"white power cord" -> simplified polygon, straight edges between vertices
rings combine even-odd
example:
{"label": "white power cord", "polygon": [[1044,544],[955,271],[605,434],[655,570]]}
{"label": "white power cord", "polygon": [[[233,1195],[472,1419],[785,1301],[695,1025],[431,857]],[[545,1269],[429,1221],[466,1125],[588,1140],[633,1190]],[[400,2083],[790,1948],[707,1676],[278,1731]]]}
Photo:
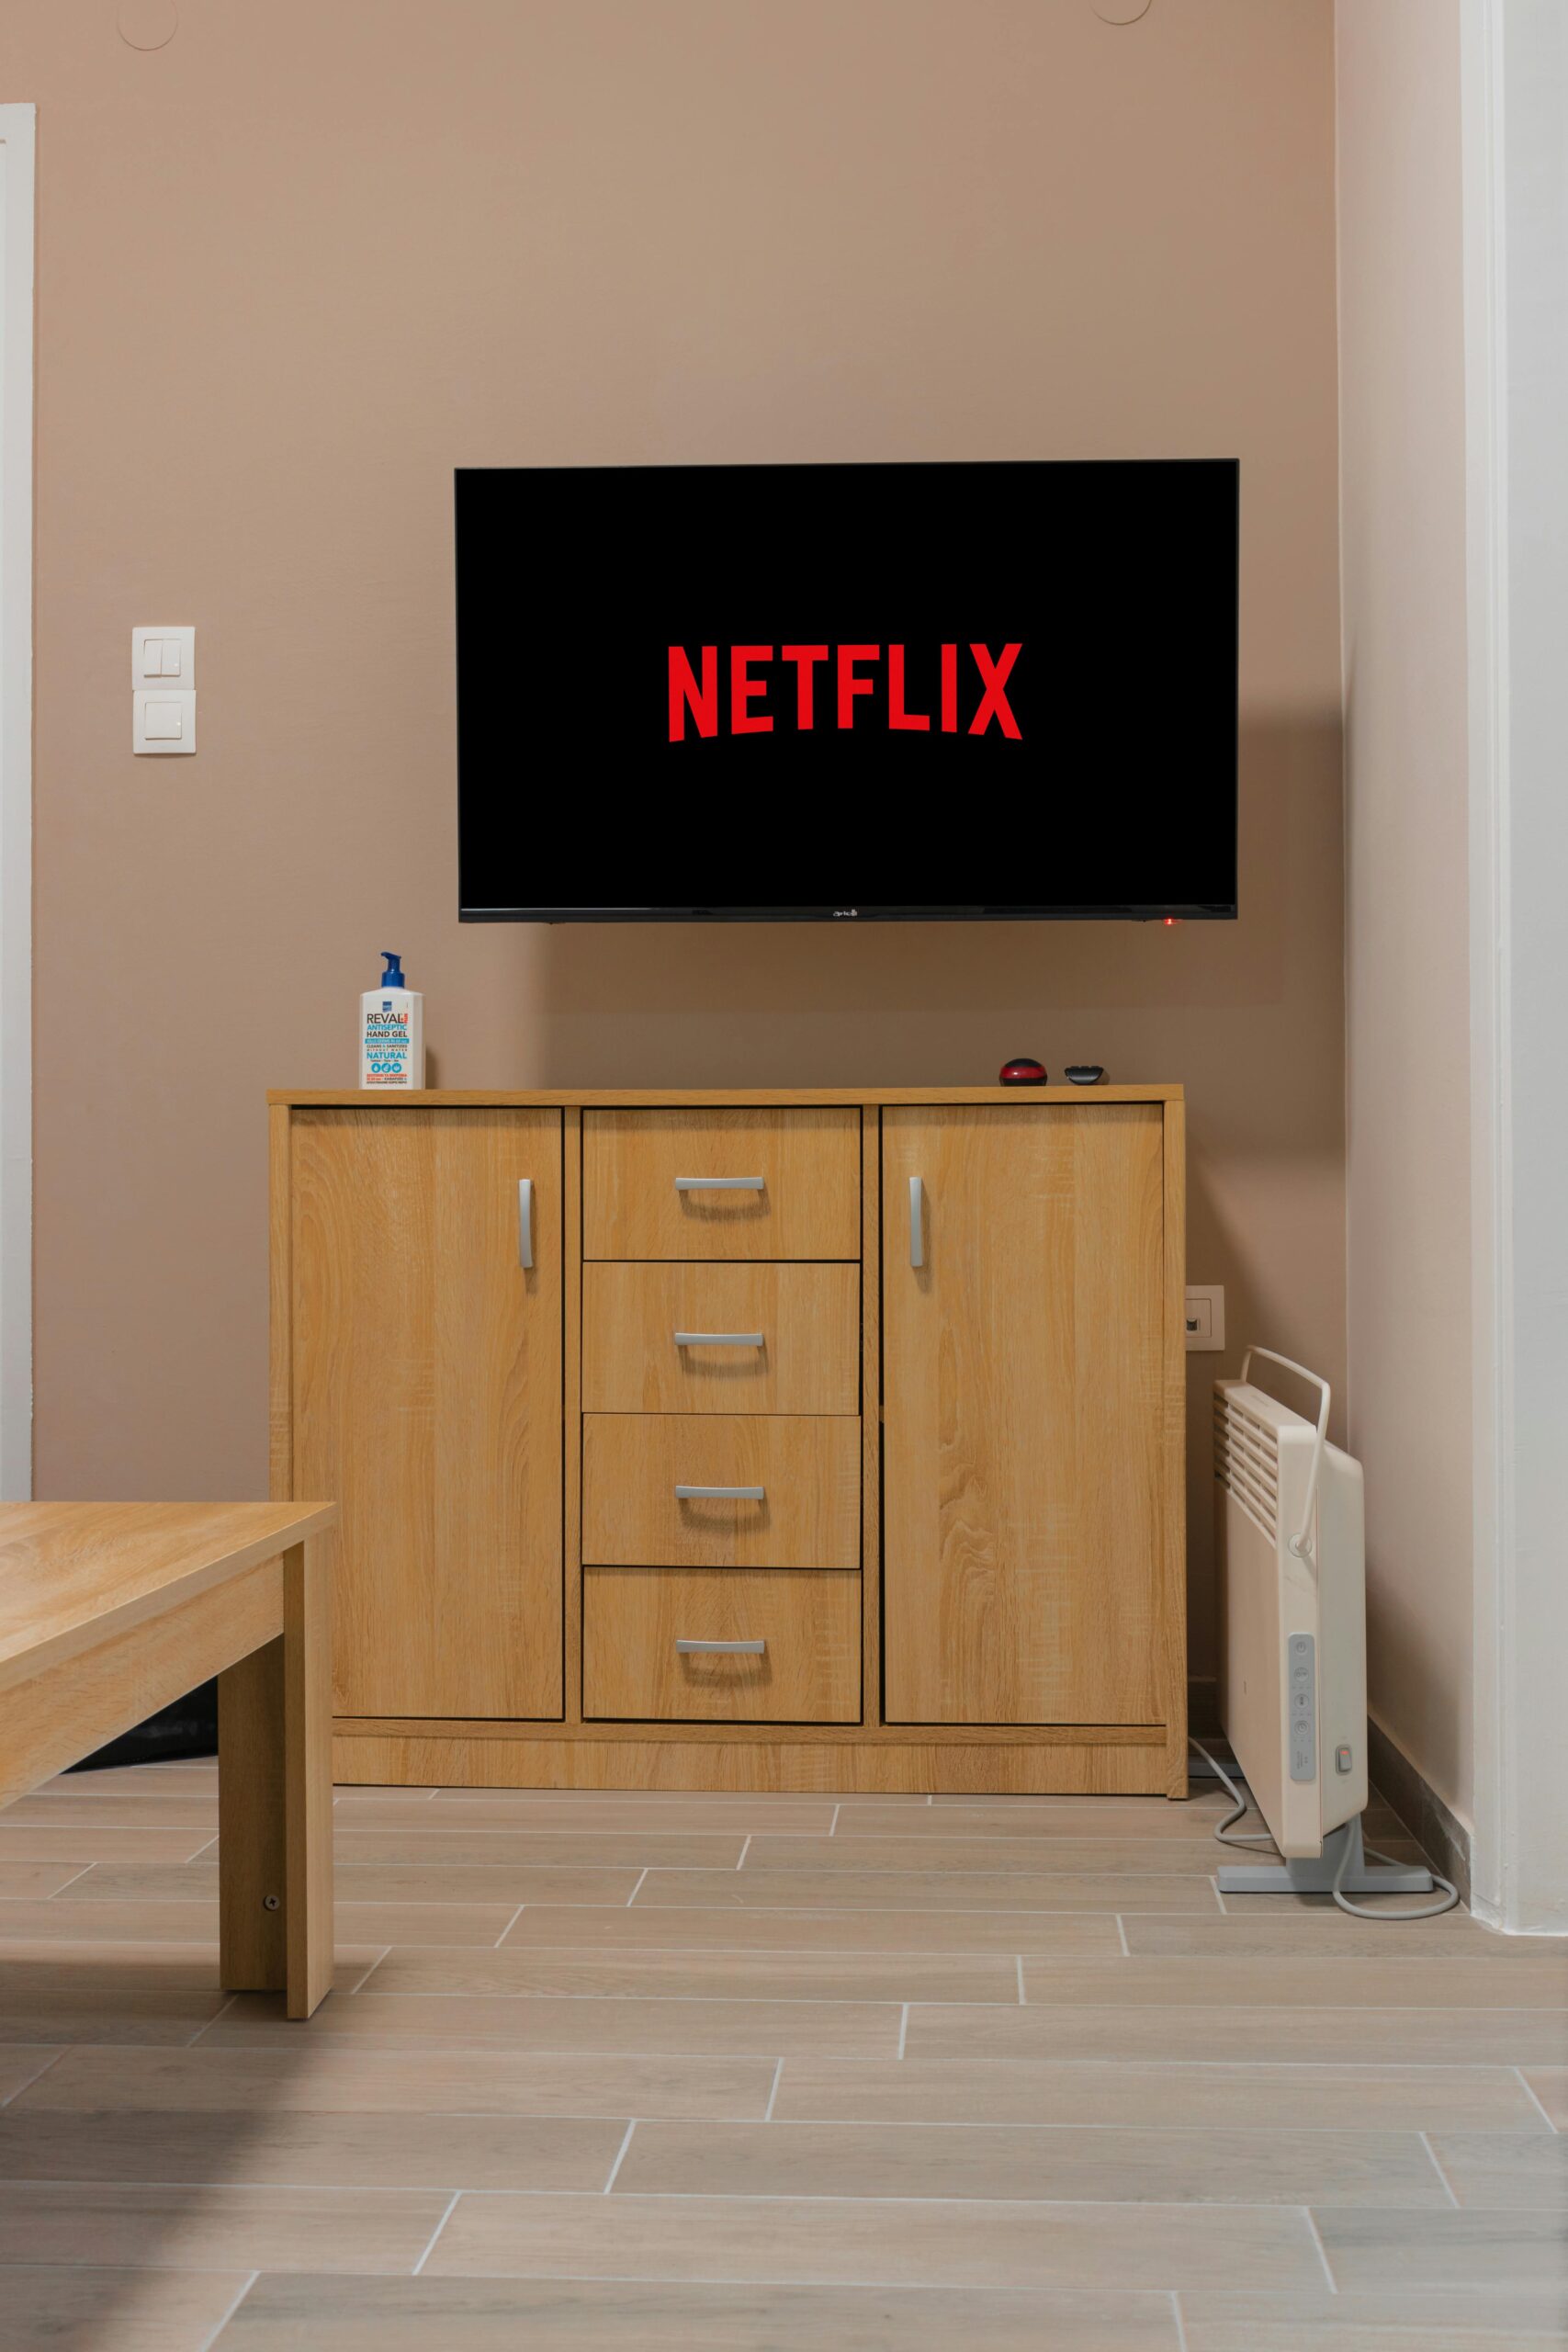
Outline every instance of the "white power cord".
{"label": "white power cord", "polygon": [[[1416,1920],[1440,1916],[1454,1908],[1461,1901],[1458,1887],[1427,1864],[1430,1876],[1445,1893],[1442,1900],[1416,1908],[1394,1910],[1358,1904],[1344,1895],[1340,1884],[1350,1860],[1351,1845],[1347,1841],[1330,1891],[1336,1905],[1348,1915],[1372,1920],[1403,1919]],[[1237,1848],[1273,1844],[1268,1832],[1235,1834],[1230,1826],[1249,1811],[1248,1799],[1204,1745],[1190,1735],[1190,1745],[1205,1759],[1233,1801],[1235,1809],[1217,1825],[1213,1834],[1218,1841]],[[1368,1859],[1392,1864],[1395,1859],[1367,1846],[1363,1849]]]}

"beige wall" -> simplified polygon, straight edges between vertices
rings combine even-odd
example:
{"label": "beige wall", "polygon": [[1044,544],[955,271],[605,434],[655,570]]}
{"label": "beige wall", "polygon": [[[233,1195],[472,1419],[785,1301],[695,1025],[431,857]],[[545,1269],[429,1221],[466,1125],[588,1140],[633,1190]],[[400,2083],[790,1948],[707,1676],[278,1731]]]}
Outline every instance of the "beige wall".
{"label": "beige wall", "polygon": [[1472,1459],[1465,488],[1459,0],[1384,0],[1338,9],[1338,88],[1348,889],[1348,1167],[1350,1433],[1367,1468],[1370,1690],[1373,1713],[1437,1792],[1468,1825],[1472,1802]]}
{"label": "beige wall", "polygon": [[[1136,26],[1108,27],[1084,0],[802,0],[783,10],[704,0],[183,0],[177,38],[152,54],[121,42],[112,6],[6,0],[6,93],[39,103],[38,767],[38,1485],[44,1495],[257,1494],[265,1477],[264,1092],[267,1084],[351,1081],[355,1005],[386,943],[403,950],[444,1082],[977,1080],[1019,1050],[1187,1084],[1191,1097],[1191,1274],[1228,1285],[1231,1326],[1342,1374],[1344,1261],[1332,34],[1330,0],[1157,0]],[[452,466],[482,462],[1238,454],[1244,479],[1242,922],[1168,932],[1125,929],[547,933],[456,924],[449,504]],[[202,751],[189,762],[131,759],[126,639],[137,620],[197,625]],[[1209,1651],[1208,1357],[1193,1360],[1198,1664]],[[548,866],[551,802],[581,780],[540,775],[535,842]]]}

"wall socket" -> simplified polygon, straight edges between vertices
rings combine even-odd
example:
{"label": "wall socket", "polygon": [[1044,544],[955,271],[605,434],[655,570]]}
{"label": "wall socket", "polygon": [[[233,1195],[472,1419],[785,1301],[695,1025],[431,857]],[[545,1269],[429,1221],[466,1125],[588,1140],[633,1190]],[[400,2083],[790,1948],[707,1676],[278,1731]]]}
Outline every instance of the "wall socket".
{"label": "wall socket", "polygon": [[1187,1351],[1222,1351],[1225,1346],[1224,1286],[1188,1285],[1185,1294],[1185,1340]]}

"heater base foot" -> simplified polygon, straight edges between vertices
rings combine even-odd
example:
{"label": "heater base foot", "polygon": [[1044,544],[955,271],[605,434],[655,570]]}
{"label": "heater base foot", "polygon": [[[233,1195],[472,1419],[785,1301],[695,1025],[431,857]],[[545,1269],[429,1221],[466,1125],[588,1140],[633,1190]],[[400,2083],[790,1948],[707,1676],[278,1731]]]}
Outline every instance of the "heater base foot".
{"label": "heater base foot", "polygon": [[1338,1880],[1339,1892],[1350,1897],[1364,1894],[1430,1894],[1436,1890],[1432,1874],[1423,1866],[1370,1864],[1366,1858],[1359,1815],[1325,1838],[1321,1857],[1293,1859],[1275,1865],[1222,1867],[1216,1875],[1220,1894],[1330,1894],[1333,1890],[1343,1860],[1343,1874]]}

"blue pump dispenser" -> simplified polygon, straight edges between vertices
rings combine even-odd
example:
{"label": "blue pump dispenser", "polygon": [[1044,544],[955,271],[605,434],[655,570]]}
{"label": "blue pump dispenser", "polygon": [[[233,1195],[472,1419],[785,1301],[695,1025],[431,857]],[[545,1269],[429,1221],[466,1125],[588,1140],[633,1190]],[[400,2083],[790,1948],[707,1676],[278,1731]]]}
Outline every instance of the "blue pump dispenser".
{"label": "blue pump dispenser", "polygon": [[361,1088],[381,1091],[418,1090],[424,1086],[424,1055],[423,1038],[423,996],[408,989],[400,953],[380,950],[385,968],[378,986],[366,991],[360,1001],[359,1057]]}

